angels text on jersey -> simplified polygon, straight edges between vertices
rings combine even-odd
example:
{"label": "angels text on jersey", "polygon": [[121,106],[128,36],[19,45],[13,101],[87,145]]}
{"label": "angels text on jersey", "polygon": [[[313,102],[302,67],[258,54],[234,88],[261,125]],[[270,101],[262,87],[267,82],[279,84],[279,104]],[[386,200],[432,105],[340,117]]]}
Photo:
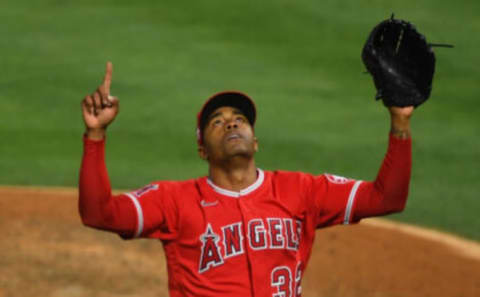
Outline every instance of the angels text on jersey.
{"label": "angels text on jersey", "polygon": [[216,267],[224,264],[230,258],[244,254],[247,246],[253,251],[270,249],[275,250],[284,249],[294,251],[298,250],[301,237],[301,233],[302,225],[301,221],[290,218],[256,218],[248,221],[245,227],[242,221],[219,227],[218,233],[215,233],[210,223],[207,223],[206,230],[198,239],[202,242],[199,264],[199,272],[202,273]]}

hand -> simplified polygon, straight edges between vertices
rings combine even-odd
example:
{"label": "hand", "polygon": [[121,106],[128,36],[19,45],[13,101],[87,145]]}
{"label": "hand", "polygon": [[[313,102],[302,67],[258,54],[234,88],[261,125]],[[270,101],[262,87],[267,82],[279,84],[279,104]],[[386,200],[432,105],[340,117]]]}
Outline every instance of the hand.
{"label": "hand", "polygon": [[391,132],[394,136],[398,138],[405,139],[410,137],[410,118],[413,113],[414,107],[412,106],[402,107],[398,107],[392,106],[388,108],[391,116]]}
{"label": "hand", "polygon": [[110,95],[110,90],[113,66],[111,62],[107,62],[106,66],[106,70],[103,82],[93,94],[86,96],[82,102],[82,107],[83,119],[86,126],[86,133],[88,138],[99,140],[104,138],[106,128],[115,118],[119,110],[119,103],[117,98]]}

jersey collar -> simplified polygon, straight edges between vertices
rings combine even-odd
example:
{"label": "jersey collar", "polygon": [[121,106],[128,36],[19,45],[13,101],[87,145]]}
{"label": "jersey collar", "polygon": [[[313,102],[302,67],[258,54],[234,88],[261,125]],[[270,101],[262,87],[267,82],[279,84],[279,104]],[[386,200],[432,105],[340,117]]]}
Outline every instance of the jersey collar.
{"label": "jersey collar", "polygon": [[264,173],[262,169],[257,168],[257,174],[258,172],[257,180],[251,185],[246,188],[239,191],[233,191],[225,189],[222,188],[214,184],[213,181],[209,178],[207,178],[207,183],[211,186],[214,191],[220,194],[227,196],[236,198],[240,198],[241,196],[245,196],[251,193],[257,189],[263,184],[264,178]]}

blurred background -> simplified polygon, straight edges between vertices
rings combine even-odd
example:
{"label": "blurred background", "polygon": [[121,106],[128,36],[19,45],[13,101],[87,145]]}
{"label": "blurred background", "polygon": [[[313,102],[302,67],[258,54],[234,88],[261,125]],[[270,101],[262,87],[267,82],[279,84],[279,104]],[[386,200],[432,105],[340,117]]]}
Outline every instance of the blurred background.
{"label": "blurred background", "polygon": [[365,40],[373,26],[392,15],[413,22],[429,42],[455,44],[455,49],[435,48],[437,63],[431,99],[416,110],[412,119],[413,139],[413,170],[410,196],[406,212],[389,218],[449,231],[474,240],[480,240],[479,199],[480,184],[479,73],[480,2],[472,0],[337,1],[287,0],[241,1],[134,1],[2,0],[0,4],[0,136],[0,184],[12,185],[76,187],[82,151],[83,126],[79,103],[85,95],[94,91],[103,78],[106,60],[114,64],[112,93],[120,98],[121,112],[109,129],[107,149],[107,164],[114,189],[134,189],[159,179],[186,179],[206,174],[206,164],[196,156],[195,117],[205,99],[215,92],[227,89],[243,90],[256,101],[258,112],[256,132],[260,142],[257,164],[262,169],[300,170],[318,174],[326,172],[366,180],[374,179],[386,149],[389,121],[387,110],[374,100],[375,90],[372,79],[365,71],[360,55]]}
{"label": "blurred background", "polygon": [[[24,188],[0,187],[0,297],[21,296],[167,296],[164,255],[158,241],[123,242],[114,235],[82,227],[78,216],[76,191],[84,128],[79,105],[84,96],[93,92],[102,81],[107,60],[114,64],[112,93],[120,98],[120,114],[109,128],[107,144],[107,164],[113,188],[117,190],[135,189],[156,180],[193,178],[207,174],[207,164],[197,157],[195,135],[196,114],[206,99],[219,90],[234,89],[246,92],[256,101],[258,112],[256,131],[260,144],[257,160],[259,168],[307,171],[316,174],[331,173],[364,180],[374,180],[386,150],[389,128],[388,111],[374,97],[376,93],[371,76],[366,74],[360,56],[363,45],[372,28],[392,14],[413,23],[429,42],[455,44],[455,49],[435,48],[437,62],[431,99],[416,110],[412,119],[413,141],[413,171],[408,205],[404,213],[387,218],[448,232],[478,242],[480,238],[480,181],[480,139],[479,94],[480,2],[475,0],[444,1],[314,0],[146,1],[106,0],[1,0],[0,8],[0,186],[28,186]],[[480,263],[440,250],[437,242],[416,242],[414,238],[361,225],[322,231],[305,278],[305,296],[479,296],[478,276]]]}

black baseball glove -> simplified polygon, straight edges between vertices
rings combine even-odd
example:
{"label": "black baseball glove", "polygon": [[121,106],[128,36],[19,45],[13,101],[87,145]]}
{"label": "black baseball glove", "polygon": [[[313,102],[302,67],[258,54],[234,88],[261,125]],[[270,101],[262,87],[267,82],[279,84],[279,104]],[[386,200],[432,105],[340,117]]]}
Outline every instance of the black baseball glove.
{"label": "black baseball glove", "polygon": [[362,53],[362,59],[368,71],[373,77],[374,83],[377,90],[376,99],[382,99],[385,106],[394,106],[403,107],[412,105],[416,107],[424,102],[429,98],[432,88],[432,82],[435,69],[435,56],[432,48],[432,44],[428,44],[425,37],[417,31],[414,25],[408,22],[402,20],[396,19],[393,16],[389,19],[383,21],[374,27],[365,44]]}

